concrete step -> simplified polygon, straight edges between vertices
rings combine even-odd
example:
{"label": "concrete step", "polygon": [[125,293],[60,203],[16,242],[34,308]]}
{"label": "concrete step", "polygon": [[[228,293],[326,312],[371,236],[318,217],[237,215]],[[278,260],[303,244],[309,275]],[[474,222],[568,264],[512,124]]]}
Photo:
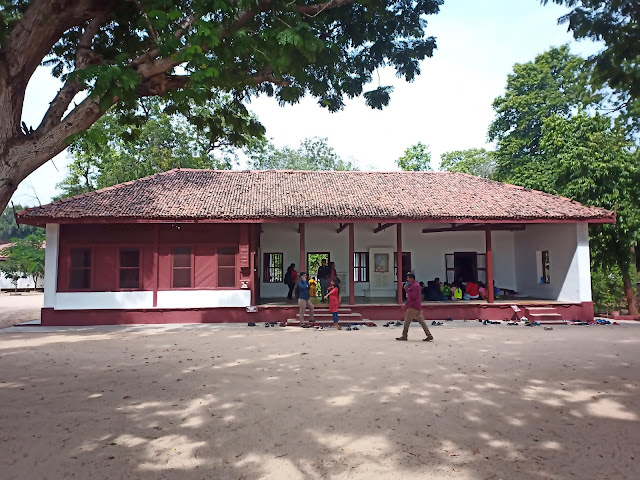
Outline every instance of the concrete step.
{"label": "concrete step", "polygon": [[526,311],[530,314],[542,314],[557,313],[556,309],[553,307],[526,307]]}
{"label": "concrete step", "polygon": [[[328,307],[320,307],[314,306],[314,312],[323,313],[330,313]],[[339,315],[340,314],[346,314],[353,313],[353,310],[350,308],[344,308],[340,307],[338,310]]]}
{"label": "concrete step", "polygon": [[565,322],[562,316],[557,313],[552,314],[530,314],[527,318],[532,322],[538,322],[542,324],[564,324]]}
{"label": "concrete step", "polygon": [[[349,314],[339,314],[339,321],[352,322],[362,321],[362,315],[354,313]],[[314,322],[318,322],[323,321],[332,322],[333,318],[332,314],[320,314],[318,315],[314,314]],[[288,322],[294,321],[300,323],[297,316],[288,320]],[[309,315],[304,315],[305,322],[309,322]]]}
{"label": "concrete step", "polygon": [[[343,317],[362,318],[362,316],[360,313],[348,312],[344,313],[339,311],[338,314],[340,317],[345,316]],[[328,312],[320,312],[316,310],[315,312],[314,310],[314,318],[319,317],[323,317],[332,318],[333,314]],[[310,316],[308,311],[306,311],[304,316],[307,318]],[[296,317],[298,316],[297,314]]]}
{"label": "concrete step", "polygon": [[[371,323],[371,321],[366,319],[352,320],[345,320],[340,317],[339,322],[341,326],[356,324],[360,325],[361,324]],[[325,320],[318,320],[317,322],[315,318],[313,323],[322,326],[329,326],[333,325],[333,321]],[[300,322],[296,319],[287,319],[287,326],[300,326]]]}

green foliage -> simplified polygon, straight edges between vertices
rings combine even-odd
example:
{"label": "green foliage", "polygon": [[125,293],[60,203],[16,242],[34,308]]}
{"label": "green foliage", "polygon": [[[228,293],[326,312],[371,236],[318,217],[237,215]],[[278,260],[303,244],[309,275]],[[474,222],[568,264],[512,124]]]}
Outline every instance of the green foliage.
{"label": "green foliage", "polygon": [[[10,238],[22,238],[40,231],[37,227],[25,225],[18,226],[15,221],[13,209],[12,207],[7,207],[0,216],[0,241],[9,239]],[[19,212],[25,208],[19,205],[15,205],[15,211]]]}
{"label": "green foliage", "polygon": [[608,313],[615,310],[619,310],[626,304],[623,294],[623,286],[621,274],[617,264],[610,264],[602,265],[592,264],[591,272],[592,295],[594,302],[594,310],[598,313]]}
{"label": "green foliage", "polygon": [[638,207],[640,200],[640,153],[626,136],[624,131],[615,127],[610,118],[599,115],[591,116],[579,111],[573,118],[568,119],[556,116],[545,119],[541,146],[547,156],[546,168],[553,173],[553,181],[547,188],[584,204],[604,207],[610,209],[617,209],[617,221],[615,225],[592,226],[592,240],[593,260],[596,265],[618,264],[623,277],[631,278],[636,256],[631,248],[640,240],[640,211]]}
{"label": "green foliage", "polygon": [[617,285],[623,284],[629,311],[635,311],[635,298],[633,289],[635,255],[633,249],[640,238],[640,213],[637,208],[640,198],[639,155],[635,137],[629,134],[625,124],[617,119],[595,113],[605,105],[602,92],[592,74],[592,68],[579,57],[570,54],[567,46],[553,49],[539,56],[532,62],[515,66],[513,74],[509,75],[505,94],[494,101],[496,117],[489,130],[489,138],[496,141],[497,179],[539,190],[568,197],[588,205],[617,209],[617,225],[599,225],[590,227],[592,262],[596,268],[605,269],[608,275],[619,275]]}
{"label": "green foliage", "polygon": [[398,167],[405,171],[431,171],[432,169],[430,164],[431,160],[431,154],[428,149],[428,147],[420,142],[406,149],[403,156],[402,156],[395,161]]}
{"label": "green foliage", "polygon": [[440,169],[445,171],[465,173],[483,178],[492,179],[495,173],[495,162],[494,153],[483,149],[469,149],[467,150],[455,151],[442,154],[441,159]]}
{"label": "green foliage", "polygon": [[[589,58],[589,63],[594,67],[592,80],[596,84],[605,83],[617,93],[612,99],[617,108],[622,110],[624,119],[637,131],[640,127],[640,3],[636,0],[618,0],[614,1],[592,0],[551,0],[555,3],[571,7],[572,11],[559,19],[559,23],[566,24],[576,39],[589,39],[604,43],[604,48]],[[549,0],[542,0],[543,4],[549,3]]]}
{"label": "green foliage", "polygon": [[17,290],[17,283],[20,278],[32,277],[35,286],[37,289],[37,279],[43,277],[44,273],[45,251],[43,247],[44,238],[44,234],[41,230],[40,232],[26,236],[25,238],[11,238],[11,245],[0,251],[0,255],[7,257],[5,261],[0,262],[0,270],[4,273],[7,278],[11,279]]}
{"label": "green foliage", "polygon": [[249,168],[260,170],[280,169],[301,170],[324,171],[336,170],[340,171],[357,170],[357,166],[353,163],[342,159],[328,143],[328,138],[313,137],[304,139],[296,150],[289,147],[277,148],[270,143],[252,153],[249,163]]}
{"label": "green foliage", "polygon": [[[142,0],[138,2],[121,2],[101,28],[93,41],[94,63],[72,75],[85,85],[90,94],[103,98],[117,96],[126,108],[132,107],[138,97],[139,77],[135,67],[137,59],[151,48],[155,48],[161,57],[175,57],[181,68],[170,72],[189,76],[191,82],[182,89],[190,97],[192,89],[221,89],[242,96],[263,93],[274,95],[283,103],[294,103],[307,93],[317,97],[320,104],[333,111],[343,108],[343,98],[360,95],[376,69],[385,65],[395,68],[399,76],[411,81],[420,73],[419,62],[432,54],[436,46],[434,38],[425,35],[426,15],[438,13],[442,0],[395,0],[391,1],[373,0],[335,5],[316,11],[304,11],[312,5],[293,2],[242,2],[224,0],[182,1]],[[76,54],[81,30],[74,27],[64,33],[54,47],[47,61],[56,76],[64,76],[75,70]],[[26,8],[35,2],[17,1],[6,12],[0,25],[0,46]],[[388,102],[388,86],[367,92],[367,103],[373,108],[380,108]],[[256,82],[254,76],[263,73],[273,78],[270,83]],[[193,20],[188,28],[183,27],[187,19]]]}
{"label": "green foliage", "polygon": [[62,198],[106,187],[179,167],[190,168],[230,169],[235,159],[234,149],[251,147],[262,143],[264,130],[256,118],[247,111],[243,105],[227,96],[222,96],[216,100],[200,105],[190,102],[190,116],[169,109],[165,101],[155,98],[144,100],[144,110],[135,115],[128,115],[114,109],[106,114],[85,133],[77,137],[70,148],[73,158],[65,178],[58,186],[62,191]]}
{"label": "green foliage", "polygon": [[569,117],[576,108],[597,104],[601,99],[600,95],[592,92],[589,82],[589,70],[584,67],[584,58],[570,54],[568,45],[554,48],[536,57],[534,61],[515,65],[513,73],[508,76],[505,94],[495,99],[493,103],[496,116],[489,129],[489,140],[497,142],[496,157],[496,179],[537,189],[541,182],[537,180],[544,171],[535,165],[543,155],[540,149],[543,120],[554,115]]}

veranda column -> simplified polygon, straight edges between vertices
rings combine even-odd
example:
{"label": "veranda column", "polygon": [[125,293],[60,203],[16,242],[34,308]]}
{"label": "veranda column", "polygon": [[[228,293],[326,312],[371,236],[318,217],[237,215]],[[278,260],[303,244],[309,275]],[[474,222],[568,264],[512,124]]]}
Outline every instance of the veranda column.
{"label": "veranda column", "polygon": [[399,305],[403,303],[402,293],[403,289],[402,266],[402,227],[399,222],[397,225],[397,287],[397,301]]}
{"label": "veranda column", "polygon": [[305,223],[299,223],[300,247],[300,261],[299,265],[298,272],[306,272],[306,254],[305,249],[306,251],[305,242]]}
{"label": "veranda column", "polygon": [[153,253],[153,270],[154,274],[153,285],[153,298],[152,302],[153,307],[157,307],[158,301],[157,303],[159,284],[159,277],[160,273],[159,260],[159,224],[154,224],[154,228],[153,230],[154,234]]}
{"label": "veranda column", "polygon": [[486,274],[488,298],[487,297],[488,303],[494,303],[493,273],[492,243],[491,230],[491,226],[486,224],[485,229],[486,253]]}
{"label": "veranda column", "polygon": [[349,268],[348,272],[349,284],[349,301],[350,305],[354,305],[355,301],[355,293],[354,270],[354,224],[350,222],[349,227]]}

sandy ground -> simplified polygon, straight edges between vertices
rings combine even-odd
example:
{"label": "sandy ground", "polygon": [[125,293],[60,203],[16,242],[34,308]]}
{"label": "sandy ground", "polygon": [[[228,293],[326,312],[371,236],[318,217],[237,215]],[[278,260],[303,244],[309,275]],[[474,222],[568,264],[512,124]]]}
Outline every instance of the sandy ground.
{"label": "sandy ground", "polygon": [[40,315],[43,302],[43,292],[22,292],[16,295],[4,291],[0,293],[0,329],[20,323],[36,320],[40,320]]}
{"label": "sandy ground", "polygon": [[432,328],[437,340],[425,343],[418,327],[410,328],[410,342],[395,342],[400,329],[380,327],[348,332],[218,325],[69,328],[15,327],[0,331],[0,477],[6,479],[451,479],[485,480],[494,479],[640,479],[640,325],[611,327],[560,326],[549,332],[539,328],[458,324]]}

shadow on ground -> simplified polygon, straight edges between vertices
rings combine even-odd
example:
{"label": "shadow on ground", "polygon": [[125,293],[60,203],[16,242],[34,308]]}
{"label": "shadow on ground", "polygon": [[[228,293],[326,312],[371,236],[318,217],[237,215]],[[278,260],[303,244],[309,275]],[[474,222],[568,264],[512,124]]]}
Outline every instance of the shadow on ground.
{"label": "shadow on ground", "polygon": [[560,327],[549,333],[539,329],[492,327],[435,329],[436,343],[422,343],[417,329],[409,332],[416,341],[394,342],[395,329],[373,328],[358,332],[318,332],[295,329],[209,328],[75,330],[0,334],[0,386],[3,478],[254,479],[394,478],[523,479],[638,479],[637,447],[640,436],[640,407],[638,357],[640,328]]}

